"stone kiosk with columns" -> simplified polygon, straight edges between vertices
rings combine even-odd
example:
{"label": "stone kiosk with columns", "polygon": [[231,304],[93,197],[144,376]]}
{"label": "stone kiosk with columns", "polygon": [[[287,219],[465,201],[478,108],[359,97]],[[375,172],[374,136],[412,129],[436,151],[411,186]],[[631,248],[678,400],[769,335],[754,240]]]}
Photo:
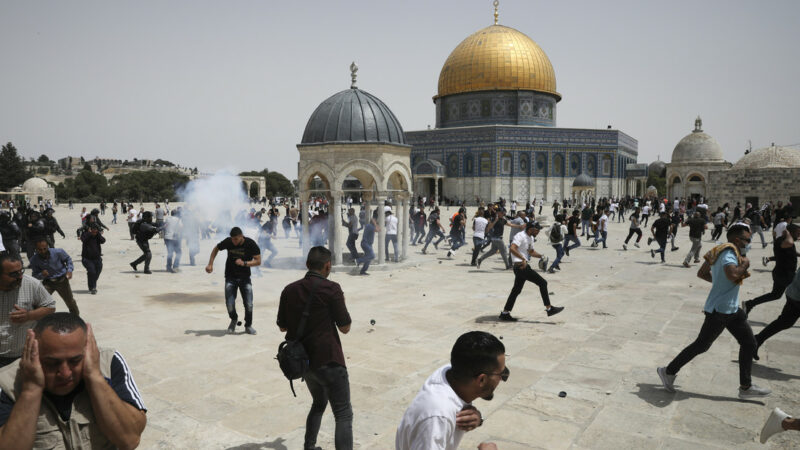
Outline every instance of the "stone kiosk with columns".
{"label": "stone kiosk with columns", "polygon": [[731,167],[730,163],[724,160],[721,146],[713,137],[703,132],[702,127],[702,119],[698,116],[695,122],[695,127],[693,131],[678,142],[673,151],[670,163],[666,165],[667,197],[671,199],[676,197],[707,198],[709,191],[709,172],[717,170],[725,170]]}
{"label": "stone kiosk with columns", "polygon": [[[344,192],[360,191],[367,218],[371,217],[373,208],[378,208],[380,230],[373,245],[376,255],[375,264],[385,263],[384,245],[385,235],[383,204],[390,199],[396,208],[401,253],[400,258],[405,260],[410,239],[409,212],[411,177],[410,158],[411,146],[407,145],[402,127],[392,112],[381,100],[356,86],[357,67],[354,62],[351,66],[352,80],[351,88],[335,94],[321,103],[312,114],[306,126],[301,143],[297,145],[300,156],[298,173],[303,229],[304,255],[309,250],[308,202],[312,197],[325,196],[328,201],[328,247],[332,252],[334,265],[343,265],[343,251],[347,231],[341,224],[341,218],[345,213]],[[355,178],[360,184],[360,188],[344,187],[344,182]]]}

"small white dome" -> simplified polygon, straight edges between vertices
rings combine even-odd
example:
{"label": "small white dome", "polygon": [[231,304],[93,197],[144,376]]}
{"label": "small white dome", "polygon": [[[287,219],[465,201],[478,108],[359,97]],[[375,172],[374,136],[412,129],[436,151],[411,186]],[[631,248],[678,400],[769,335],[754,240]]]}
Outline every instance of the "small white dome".
{"label": "small white dome", "polygon": [[36,177],[34,177],[25,181],[22,186],[23,191],[28,192],[35,192],[44,190],[50,187],[44,179]]}
{"label": "small white dome", "polygon": [[735,164],[731,168],[732,170],[743,169],[778,168],[800,168],[800,150],[773,145],[772,146],[756,150],[749,153],[744,156]]}
{"label": "small white dome", "polygon": [[681,139],[674,149],[671,158],[672,163],[703,161],[708,161],[719,162],[724,161],[722,149],[718,142],[711,136],[703,132],[702,128],[702,120],[698,117],[695,122],[695,128],[693,132]]}

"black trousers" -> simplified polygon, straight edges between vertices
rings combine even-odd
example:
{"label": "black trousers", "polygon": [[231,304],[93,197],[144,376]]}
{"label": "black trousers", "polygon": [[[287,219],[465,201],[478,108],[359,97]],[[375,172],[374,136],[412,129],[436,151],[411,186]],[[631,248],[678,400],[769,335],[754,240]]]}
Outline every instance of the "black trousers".
{"label": "black trousers", "polygon": [[759,347],[768,339],[779,332],[790,328],[794,326],[800,316],[800,300],[792,299],[788,297],[786,303],[781,313],[774,321],[769,324],[759,333],[755,337],[757,344]]}
{"label": "black trousers", "polygon": [[521,292],[525,282],[529,281],[539,286],[540,292],[544,306],[546,307],[550,306],[549,296],[547,288],[547,281],[540,275],[533,270],[527,263],[523,269],[518,265],[514,265],[513,271],[515,276],[514,284],[504,307],[504,311],[511,311],[519,294]]}
{"label": "black trousers", "polygon": [[152,254],[149,247],[149,242],[145,240],[146,241],[141,241],[137,239],[136,242],[139,247],[143,253],[139,258],[132,263],[133,265],[137,265],[143,262],[145,263],[144,269],[145,271],[149,270],[150,263],[152,258]]}
{"label": "black trousers", "polygon": [[767,293],[746,302],[751,308],[760,304],[780,299],[788,286],[793,280],[794,276],[794,272],[778,273],[774,269],[772,273],[773,285],[771,292]]}
{"label": "black trousers", "polygon": [[638,228],[635,229],[631,228],[627,237],[624,242],[627,244],[632,236],[635,234],[639,235],[638,236],[636,241],[637,243],[641,240],[642,236],[642,231]]}
{"label": "black trousers", "polygon": [[674,375],[695,357],[707,351],[725,328],[732,334],[740,345],[739,356],[740,385],[749,387],[751,383],[751,370],[753,357],[756,349],[756,341],[744,311],[740,307],[735,314],[726,314],[715,312],[711,313],[705,312],[705,319],[696,340],[679,353],[669,364],[666,369],[667,374]]}

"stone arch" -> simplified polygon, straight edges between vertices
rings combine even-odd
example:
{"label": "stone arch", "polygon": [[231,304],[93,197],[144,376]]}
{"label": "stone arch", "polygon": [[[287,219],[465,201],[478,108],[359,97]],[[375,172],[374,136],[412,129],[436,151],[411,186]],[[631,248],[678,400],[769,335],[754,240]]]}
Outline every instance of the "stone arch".
{"label": "stone arch", "polygon": [[400,162],[395,161],[388,166],[385,172],[387,175],[383,189],[388,190],[390,189],[390,182],[391,184],[391,189],[396,190],[401,190],[410,191],[411,182],[412,182],[411,172],[409,168]]}
{"label": "stone arch", "polygon": [[260,185],[257,181],[254,181],[250,182],[249,187],[247,193],[248,193],[248,197],[253,198],[259,198],[260,200]]}
{"label": "stone arch", "polygon": [[343,166],[336,171],[341,177],[338,183],[337,189],[340,189],[345,177],[352,176],[358,179],[361,183],[364,189],[372,189],[374,185],[381,186],[383,182],[382,172],[378,166],[371,161],[360,159],[354,159],[349,161]]}
{"label": "stone arch", "polygon": [[687,176],[688,181],[691,182],[705,182],[705,179],[703,175],[698,173],[692,173]]}
{"label": "stone arch", "polygon": [[[311,182],[315,176],[319,176],[328,189],[330,189],[335,179],[333,169],[325,163],[320,161],[313,161],[306,165],[298,175],[298,180],[300,191],[311,189]],[[301,165],[303,165],[304,161],[301,161]]]}

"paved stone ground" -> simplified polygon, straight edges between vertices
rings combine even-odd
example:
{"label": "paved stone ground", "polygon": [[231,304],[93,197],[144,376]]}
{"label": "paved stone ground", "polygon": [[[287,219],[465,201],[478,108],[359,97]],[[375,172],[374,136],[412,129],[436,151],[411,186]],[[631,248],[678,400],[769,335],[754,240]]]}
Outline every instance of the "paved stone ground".
{"label": "paved stone ground", "polygon": [[[547,276],[553,304],[567,306],[563,314],[547,318],[535,285],[526,285],[513,312],[522,320],[512,324],[496,322],[513,280],[497,257],[475,270],[466,251],[449,261],[442,250],[425,256],[412,246],[410,260],[391,271],[373,271],[371,277],[359,277],[341,270],[330,277],[342,285],[353,320],[352,332],[342,338],[351,381],[355,440],[357,448],[393,449],[395,429],[403,413],[425,379],[448,360],[450,348],[458,335],[470,330],[484,330],[499,336],[506,345],[511,378],[499,386],[494,401],[475,401],[487,422],[464,438],[462,448],[475,448],[480,441],[496,441],[501,449],[589,449],[658,448],[662,449],[765,448],[758,441],[759,429],[774,406],[800,415],[798,326],[768,340],[753,371],[755,382],[773,389],[773,395],[761,401],[738,400],[737,343],[726,331],[709,351],[685,367],[676,380],[677,394],[664,392],[655,371],[695,338],[703,319],[701,309],[710,285],[695,277],[696,270],[679,266],[690,246],[687,227],[680,230],[679,251],[668,254],[666,266],[651,259],[646,247],[621,251],[628,224],[612,224],[609,233],[609,250],[590,249],[587,242],[562,262],[562,272]],[[302,382],[295,400],[273,357],[283,336],[274,324],[281,288],[304,274],[300,269],[267,269],[254,279],[256,336],[224,334],[228,322],[223,297],[223,253],[211,276],[203,271],[213,242],[203,241],[198,267],[183,266],[179,275],[164,272],[165,249],[161,240],[153,239],[153,275],[135,274],[127,264],[139,255],[122,222],[106,233],[105,266],[96,296],[87,295],[85,271],[78,262],[73,284],[84,318],[94,324],[100,346],[115,347],[125,355],[150,411],[141,449],[300,449],[310,397]],[[743,300],[770,290],[771,273],[758,262],[769,250],[753,250],[754,271],[741,290]],[[81,252],[74,236],[80,206],[74,210],[58,207],[57,215],[69,239],[56,242],[75,257]],[[756,332],[780,313],[784,299],[758,307],[750,316]],[[280,263],[296,264],[299,252],[296,239],[277,240]],[[318,445],[333,449],[334,423],[329,409],[322,424]],[[767,448],[798,448],[800,433],[785,433],[770,440]],[[536,248],[554,257],[552,248],[542,243]]]}

